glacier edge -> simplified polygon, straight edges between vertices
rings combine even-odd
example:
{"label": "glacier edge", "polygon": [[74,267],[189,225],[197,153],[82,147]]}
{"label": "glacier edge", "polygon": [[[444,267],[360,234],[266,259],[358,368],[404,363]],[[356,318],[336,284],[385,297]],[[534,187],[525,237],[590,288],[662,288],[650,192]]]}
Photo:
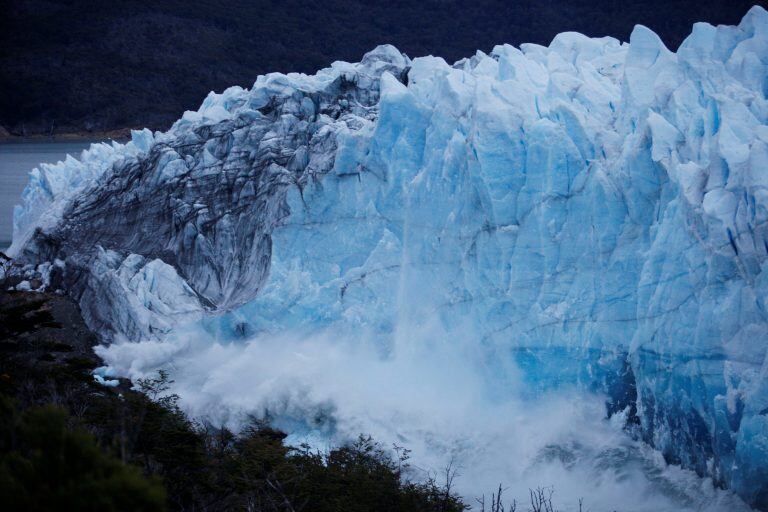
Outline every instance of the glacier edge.
{"label": "glacier edge", "polygon": [[208,96],[198,112],[187,112],[167,133],[136,132],[131,144],[93,147],[79,162],[73,159],[35,171],[15,214],[13,255],[26,263],[66,262],[55,281],[78,300],[88,322],[113,344],[162,339],[178,327],[195,323],[222,339],[242,339],[254,334],[333,329],[377,337],[384,355],[412,350],[405,332],[435,321],[443,334],[470,333],[490,373],[504,371],[493,362],[505,357],[518,364],[532,393],[571,383],[609,391],[615,411],[629,407],[642,437],[670,459],[731,488],[754,506],[768,510],[768,101],[768,12],[755,6],[735,28],[698,23],[677,52],[669,51],[651,30],[637,26],[628,43],[564,32],[548,45],[501,46],[451,65],[436,57],[408,58],[390,46],[379,47],[357,64],[338,63],[314,76],[270,74],[259,78],[250,91],[236,88]]}

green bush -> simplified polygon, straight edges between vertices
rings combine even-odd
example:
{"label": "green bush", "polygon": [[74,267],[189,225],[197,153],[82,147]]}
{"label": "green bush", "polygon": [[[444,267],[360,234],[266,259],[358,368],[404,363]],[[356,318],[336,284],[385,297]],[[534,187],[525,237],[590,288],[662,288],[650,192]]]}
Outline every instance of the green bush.
{"label": "green bush", "polygon": [[29,409],[18,415],[8,398],[0,397],[0,432],[2,447],[0,458],[0,496],[5,510],[44,511],[56,510],[141,511],[160,511],[165,509],[165,490],[156,478],[145,478],[138,468],[126,465],[101,450],[92,435],[81,428],[69,427],[70,418],[65,410],[50,405]]}
{"label": "green bush", "polygon": [[[292,447],[284,443],[286,435],[257,420],[238,433],[190,421],[177,406],[177,397],[166,394],[169,382],[166,374],[138,383],[142,392],[99,388],[67,366],[64,372],[55,366],[44,373],[25,372],[23,384],[27,406],[23,411],[0,392],[0,501],[6,510],[93,510],[106,511],[179,510],[292,512],[453,512],[467,509],[460,499],[433,480],[415,483],[408,479],[407,449],[398,451],[398,458],[368,437],[361,437],[355,442],[323,453],[311,450],[308,446]],[[30,403],[31,396],[44,403],[50,397],[41,391],[53,386],[69,409],[81,411],[75,419],[60,407]],[[11,381],[22,383],[15,373]]]}

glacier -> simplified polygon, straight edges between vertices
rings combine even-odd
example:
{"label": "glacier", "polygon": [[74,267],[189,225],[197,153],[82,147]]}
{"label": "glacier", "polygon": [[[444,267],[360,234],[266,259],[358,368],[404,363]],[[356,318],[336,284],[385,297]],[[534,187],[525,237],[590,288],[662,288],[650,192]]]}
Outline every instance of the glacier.
{"label": "glacier", "polygon": [[[13,258],[46,271],[46,282],[77,299],[87,323],[102,336],[107,373],[136,377],[166,364],[188,379],[182,397],[194,413],[226,419],[260,408],[288,431],[320,436],[336,430],[399,431],[429,403],[445,404],[433,431],[470,411],[481,418],[476,402],[495,403],[512,418],[521,411],[505,408],[512,396],[527,403],[574,388],[604,397],[605,407],[588,407],[591,415],[616,417],[669,461],[730,489],[760,510],[768,505],[768,11],[754,6],[738,26],[697,25],[675,53],[650,30],[637,25],[628,42],[563,32],[548,45],[501,45],[451,65],[436,57],[409,58],[391,46],[379,46],[357,63],[337,62],[313,76],[293,73],[261,75],[250,90],[235,87],[208,96],[197,112],[187,112],[166,132],[135,131],[129,144],[97,144],[77,158],[35,169],[14,214]],[[387,427],[364,404],[384,388],[393,394],[381,406],[400,418]],[[495,416],[487,421],[501,438],[508,427]],[[390,391],[401,380],[411,392]]]}

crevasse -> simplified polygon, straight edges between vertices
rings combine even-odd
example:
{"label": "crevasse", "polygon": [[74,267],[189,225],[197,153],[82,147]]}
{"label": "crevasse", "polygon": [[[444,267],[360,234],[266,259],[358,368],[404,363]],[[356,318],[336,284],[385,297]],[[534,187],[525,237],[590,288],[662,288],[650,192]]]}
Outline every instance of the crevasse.
{"label": "crevasse", "polygon": [[548,45],[501,46],[451,65],[436,57],[410,59],[390,46],[380,46],[356,64],[338,62],[314,76],[272,74],[259,77],[251,91],[235,87],[207,97],[198,112],[188,112],[166,133],[135,132],[128,145],[94,146],[79,159],[36,169],[15,213],[13,255],[30,264],[65,260],[56,282],[79,301],[86,320],[115,346],[163,339],[195,324],[220,339],[244,339],[256,335],[327,331],[375,339],[381,358],[417,349],[407,333],[437,324],[428,348],[435,351],[458,336],[471,340],[494,394],[504,395],[506,361],[516,362],[530,395],[571,384],[607,393],[609,413],[624,411],[641,436],[667,458],[731,488],[753,505],[768,509],[768,153],[768,12],[755,6],[737,27],[698,24],[675,54],[650,30],[638,25],[628,42],[561,33]]}

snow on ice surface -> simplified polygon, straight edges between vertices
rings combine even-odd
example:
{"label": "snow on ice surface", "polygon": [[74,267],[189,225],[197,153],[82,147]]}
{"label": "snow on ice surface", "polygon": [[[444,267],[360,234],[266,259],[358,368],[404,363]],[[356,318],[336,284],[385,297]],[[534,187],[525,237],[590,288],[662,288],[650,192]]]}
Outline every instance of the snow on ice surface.
{"label": "snow on ice surface", "polygon": [[669,459],[733,489],[749,503],[768,509],[768,321],[765,302],[768,295],[768,12],[755,6],[736,28],[699,23],[675,54],[651,31],[638,25],[628,43],[564,32],[549,45],[502,46],[451,65],[435,57],[409,59],[390,46],[377,47],[358,64],[338,63],[314,76],[273,74],[260,77],[250,91],[235,87],[207,97],[198,112],[187,112],[167,134],[138,132],[127,146],[97,146],[83,156],[34,173],[15,216],[14,254],[34,264],[66,258],[65,287],[79,300],[86,319],[110,341],[99,352],[116,373],[136,377],[170,365],[187,408],[196,414],[234,423],[246,412],[268,413],[295,436],[338,440],[362,431],[414,447],[421,459],[438,464],[453,452],[463,460],[467,489],[490,488],[505,479],[522,487],[556,483],[568,500],[585,493],[607,508],[620,496],[636,510],[724,509],[735,499],[684,471],[664,465],[605,420],[600,395],[615,416],[639,422],[641,436]]}

